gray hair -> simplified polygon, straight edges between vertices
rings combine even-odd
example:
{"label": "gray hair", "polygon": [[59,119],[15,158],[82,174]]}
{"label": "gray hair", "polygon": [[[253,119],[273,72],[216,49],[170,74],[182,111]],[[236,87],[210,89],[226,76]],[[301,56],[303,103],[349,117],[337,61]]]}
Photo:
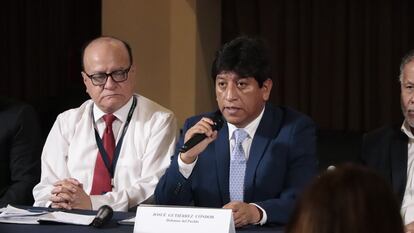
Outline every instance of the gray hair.
{"label": "gray hair", "polygon": [[401,62],[400,67],[399,82],[402,83],[403,79],[403,74],[405,66],[409,63],[414,60],[414,50],[412,50],[408,52],[403,58]]}

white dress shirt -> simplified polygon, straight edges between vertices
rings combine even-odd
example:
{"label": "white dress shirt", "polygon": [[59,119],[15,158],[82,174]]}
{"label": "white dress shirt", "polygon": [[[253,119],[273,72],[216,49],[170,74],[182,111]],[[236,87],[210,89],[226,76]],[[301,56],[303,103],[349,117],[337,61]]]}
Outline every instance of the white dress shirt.
{"label": "white dress shirt", "polygon": [[[246,157],[246,161],[248,160],[251,146],[254,136],[262,117],[264,112],[264,107],[262,112],[251,122],[243,129],[247,132],[248,136],[242,143],[243,150]],[[190,176],[195,165],[197,161],[197,158],[192,164],[187,164],[183,162],[179,155],[178,158],[179,171],[186,179]],[[232,124],[227,123],[228,126],[230,151],[232,151],[235,145],[235,139],[233,135],[234,131],[239,128]],[[254,203],[250,203],[256,206],[261,210],[263,214],[262,219],[258,223],[262,225],[266,223],[267,219],[267,215],[264,209]]]}
{"label": "white dress shirt", "polygon": [[407,173],[407,180],[406,187],[401,208],[401,213],[405,224],[408,224],[414,221],[414,142],[414,136],[411,131],[410,127],[405,120],[401,128],[401,129],[408,137],[408,144]]}
{"label": "white dress shirt", "polygon": [[[91,195],[92,209],[96,210],[101,206],[106,204],[118,211],[125,211],[148,199],[152,196],[159,179],[164,173],[170,162],[170,156],[173,156],[177,129],[175,116],[171,111],[140,95],[135,95],[137,99],[137,104],[125,135],[116,166],[113,180],[114,184],[113,190],[103,195]],[[94,128],[91,113],[92,107],[97,129],[101,137],[106,126],[102,118],[104,113],[89,99],[78,108],[65,111],[58,116],[48,136],[42,152],[42,171],[40,183],[35,186],[33,193],[35,201],[34,206],[50,206],[51,191],[55,182],[67,178],[74,178],[81,182],[86,193],[90,193],[92,186],[95,163],[98,150],[94,134]],[[124,106],[114,113],[117,119],[113,122],[113,130],[117,143],[121,135],[133,98],[131,98]]]}

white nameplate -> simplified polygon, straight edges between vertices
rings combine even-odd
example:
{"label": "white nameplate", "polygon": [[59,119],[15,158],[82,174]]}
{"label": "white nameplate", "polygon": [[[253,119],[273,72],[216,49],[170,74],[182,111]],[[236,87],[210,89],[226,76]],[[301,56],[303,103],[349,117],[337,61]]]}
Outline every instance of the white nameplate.
{"label": "white nameplate", "polygon": [[134,233],[162,233],[164,232],[169,233],[173,232],[188,233],[235,233],[234,223],[231,209],[213,208],[183,207],[173,206],[141,205],[137,209],[134,228]]}

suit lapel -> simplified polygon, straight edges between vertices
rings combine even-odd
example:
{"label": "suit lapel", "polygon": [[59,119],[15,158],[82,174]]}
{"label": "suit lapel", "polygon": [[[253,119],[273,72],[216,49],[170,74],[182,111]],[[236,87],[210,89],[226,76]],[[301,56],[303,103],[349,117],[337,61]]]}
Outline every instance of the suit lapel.
{"label": "suit lapel", "polygon": [[247,202],[251,201],[253,197],[255,175],[259,162],[260,162],[271,139],[275,137],[279,130],[282,122],[282,112],[278,110],[274,110],[270,105],[266,105],[265,111],[257,129],[253,139],[248,160],[246,165],[244,197],[244,201]]}
{"label": "suit lapel", "polygon": [[227,204],[230,200],[229,193],[229,166],[230,160],[229,141],[228,139],[229,135],[228,130],[227,123],[225,122],[222,129],[218,131],[218,136],[215,142],[215,154],[216,158],[217,176],[223,204]]}
{"label": "suit lapel", "polygon": [[397,132],[397,135],[393,139],[390,150],[390,154],[391,168],[392,183],[394,191],[399,195],[398,197],[402,203],[405,190],[407,178],[407,159],[408,151],[407,146],[408,140],[402,132]]}

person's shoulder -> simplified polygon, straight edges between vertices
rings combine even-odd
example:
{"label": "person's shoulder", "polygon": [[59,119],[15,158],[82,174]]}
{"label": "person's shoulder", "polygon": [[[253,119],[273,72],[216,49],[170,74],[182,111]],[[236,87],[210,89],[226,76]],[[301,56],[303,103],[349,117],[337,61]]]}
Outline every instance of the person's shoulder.
{"label": "person's shoulder", "polygon": [[17,100],[4,98],[2,98],[4,97],[0,98],[0,111],[3,112],[18,112],[23,110],[21,109],[32,109],[34,108],[30,105],[23,102]]}
{"label": "person's shoulder", "polygon": [[14,122],[18,122],[21,120],[26,120],[32,118],[36,118],[37,114],[33,106],[32,106],[28,104],[17,100],[11,99],[7,99],[2,97],[1,99],[0,97],[0,116],[2,119],[6,119],[9,123]]}
{"label": "person's shoulder", "polygon": [[271,104],[267,103],[265,108],[269,110],[267,111],[272,113],[274,118],[279,118],[283,119],[284,122],[305,122],[310,124],[314,124],[313,120],[310,117],[303,113],[291,107],[285,106],[274,106]]}
{"label": "person's shoulder", "polygon": [[91,109],[93,105],[93,101],[91,99],[87,100],[78,107],[69,109],[59,114],[57,118],[66,121],[71,121],[69,122],[76,121],[74,122],[81,120],[79,119],[86,115],[84,114],[90,114]]}
{"label": "person's shoulder", "polygon": [[136,97],[137,101],[137,106],[135,111],[139,111],[142,116],[146,115],[149,116],[156,114],[161,115],[174,115],[174,113],[170,110],[154,101],[148,98],[138,94],[133,95]]}
{"label": "person's shoulder", "polygon": [[380,127],[370,131],[364,134],[364,141],[370,140],[374,140],[378,141],[380,139],[386,140],[397,137],[404,137],[404,135],[401,130],[401,128],[396,125],[387,125]]}

